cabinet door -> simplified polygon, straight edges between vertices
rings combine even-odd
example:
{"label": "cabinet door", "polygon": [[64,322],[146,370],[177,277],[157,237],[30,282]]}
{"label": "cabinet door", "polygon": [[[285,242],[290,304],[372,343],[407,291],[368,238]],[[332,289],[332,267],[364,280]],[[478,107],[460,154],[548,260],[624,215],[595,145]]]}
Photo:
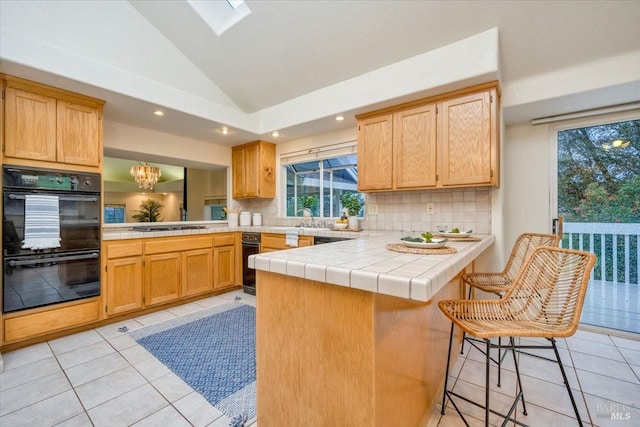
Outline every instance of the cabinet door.
{"label": "cabinet door", "polygon": [[233,186],[232,195],[233,198],[239,198],[244,197],[246,192],[245,187],[245,174],[244,157],[245,153],[244,149],[237,149],[232,151],[232,173],[233,177],[232,188]]}
{"label": "cabinet door", "polygon": [[197,250],[186,251],[182,253],[183,263],[182,288],[182,296],[187,296],[194,295],[211,290],[212,284],[212,254],[210,249],[201,249]]}
{"label": "cabinet door", "polygon": [[109,316],[127,312],[142,308],[143,304],[143,280],[142,257],[138,256],[111,260],[107,261],[106,279],[107,285],[106,293],[107,315]]}
{"label": "cabinet door", "polygon": [[5,156],[10,157],[48,161],[56,161],[56,99],[39,95],[13,88],[7,86],[5,96],[6,119],[5,124]]}
{"label": "cabinet door", "polygon": [[486,91],[444,101],[442,104],[440,133],[439,170],[443,186],[466,185],[488,185],[492,183],[492,156],[494,156],[492,144],[492,129],[491,103],[490,92]]}
{"label": "cabinet door", "polygon": [[236,254],[234,246],[224,246],[222,247],[218,247],[214,249],[214,289],[219,289],[235,285],[235,256]]}
{"label": "cabinet door", "polygon": [[254,144],[256,145],[247,146],[244,150],[245,190],[245,197],[256,197],[260,196],[260,149],[259,144]]}
{"label": "cabinet door", "polygon": [[180,296],[181,284],[181,253],[161,253],[163,254],[149,255],[145,256],[144,274],[145,288],[144,300],[146,306],[149,306],[174,300]]}
{"label": "cabinet door", "polygon": [[392,114],[389,114],[361,120],[358,124],[358,191],[391,189],[393,184],[392,167],[393,162],[392,133],[393,126],[392,121]]}
{"label": "cabinet door", "polygon": [[435,103],[395,113],[393,125],[394,135],[393,139],[395,160],[395,189],[432,187],[436,185],[436,108]]}
{"label": "cabinet door", "polygon": [[100,123],[99,112],[94,108],[70,103],[63,101],[58,101],[57,108],[57,161],[65,163],[76,164],[90,166],[99,166],[99,161],[102,150],[100,139]]}

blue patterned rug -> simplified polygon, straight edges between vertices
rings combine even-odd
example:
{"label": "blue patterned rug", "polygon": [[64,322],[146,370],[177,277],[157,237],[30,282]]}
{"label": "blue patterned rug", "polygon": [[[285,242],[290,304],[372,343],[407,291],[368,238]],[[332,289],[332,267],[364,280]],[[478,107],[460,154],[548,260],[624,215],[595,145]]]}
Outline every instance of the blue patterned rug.
{"label": "blue patterned rug", "polygon": [[250,420],[256,417],[256,369],[255,308],[239,302],[231,302],[130,332],[133,338],[223,413],[233,421],[232,425],[244,425],[240,420]]}

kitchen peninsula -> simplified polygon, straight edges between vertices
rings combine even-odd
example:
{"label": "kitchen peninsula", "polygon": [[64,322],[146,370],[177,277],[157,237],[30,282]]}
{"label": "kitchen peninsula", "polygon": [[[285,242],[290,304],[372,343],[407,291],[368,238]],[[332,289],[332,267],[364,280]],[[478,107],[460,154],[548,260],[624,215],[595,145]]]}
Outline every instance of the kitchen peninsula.
{"label": "kitchen peninsula", "polygon": [[252,256],[249,263],[257,269],[257,363],[258,419],[261,426],[299,425],[418,426],[427,424],[440,399],[440,390],[443,382],[450,324],[437,308],[437,301],[463,297],[459,278],[462,271],[472,269],[474,260],[496,240],[492,235],[478,236],[480,241],[448,243],[458,252],[448,255],[419,255],[393,252],[386,249],[386,244],[398,242],[399,232],[382,232],[354,240]]}

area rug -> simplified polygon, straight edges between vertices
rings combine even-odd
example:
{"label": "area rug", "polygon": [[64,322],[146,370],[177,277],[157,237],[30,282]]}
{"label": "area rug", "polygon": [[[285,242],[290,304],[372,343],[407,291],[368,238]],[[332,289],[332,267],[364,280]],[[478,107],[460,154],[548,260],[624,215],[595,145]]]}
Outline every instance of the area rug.
{"label": "area rug", "polygon": [[232,420],[231,425],[244,425],[244,421],[249,421],[256,417],[256,370],[255,307],[234,301],[130,332],[130,336],[181,378],[215,407]]}

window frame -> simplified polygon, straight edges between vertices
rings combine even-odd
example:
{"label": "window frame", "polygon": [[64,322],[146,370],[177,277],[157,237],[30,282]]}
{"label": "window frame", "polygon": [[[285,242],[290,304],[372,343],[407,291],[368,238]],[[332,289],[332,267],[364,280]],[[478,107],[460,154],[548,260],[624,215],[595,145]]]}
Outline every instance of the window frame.
{"label": "window frame", "polygon": [[[329,212],[332,213],[334,206],[333,200],[334,188],[334,172],[339,170],[356,169],[355,193],[357,190],[357,153],[352,152],[347,154],[343,153],[296,161],[291,161],[281,164],[282,172],[284,177],[283,181],[283,210],[285,218],[300,218],[298,214],[302,208],[298,208],[298,192],[297,177],[303,175],[318,174],[319,204],[318,209],[319,215],[312,215],[316,218],[329,219],[339,218],[340,216],[324,216],[325,206],[325,181],[324,174],[329,171],[328,183],[329,199]],[[287,209],[288,203],[288,197],[287,193],[288,187],[288,182],[289,166],[301,163],[309,163],[312,162],[318,162],[318,169],[307,170],[298,172],[294,172],[294,191],[293,195],[294,203],[294,215],[290,216]],[[347,165],[342,165],[331,167],[325,167],[324,162],[330,159],[344,157],[355,156],[354,162]],[[364,212],[362,216],[357,217],[361,219],[365,217]]]}

